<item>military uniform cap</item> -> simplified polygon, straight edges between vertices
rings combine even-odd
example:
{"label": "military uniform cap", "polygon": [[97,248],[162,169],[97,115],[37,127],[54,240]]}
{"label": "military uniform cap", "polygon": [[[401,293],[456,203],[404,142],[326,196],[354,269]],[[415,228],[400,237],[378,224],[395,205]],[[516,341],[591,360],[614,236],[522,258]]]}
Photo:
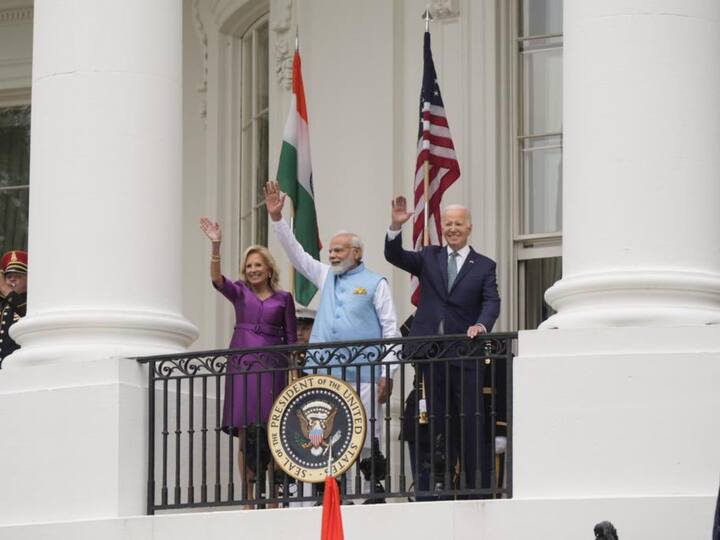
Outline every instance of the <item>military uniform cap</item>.
{"label": "military uniform cap", "polygon": [[296,309],[296,319],[299,321],[307,321],[311,322],[315,320],[316,316],[316,311],[312,309],[306,307],[298,306]]}
{"label": "military uniform cap", "polygon": [[6,273],[12,273],[27,274],[28,266],[28,256],[27,252],[18,250],[13,250],[5,253],[0,260],[0,269]]}

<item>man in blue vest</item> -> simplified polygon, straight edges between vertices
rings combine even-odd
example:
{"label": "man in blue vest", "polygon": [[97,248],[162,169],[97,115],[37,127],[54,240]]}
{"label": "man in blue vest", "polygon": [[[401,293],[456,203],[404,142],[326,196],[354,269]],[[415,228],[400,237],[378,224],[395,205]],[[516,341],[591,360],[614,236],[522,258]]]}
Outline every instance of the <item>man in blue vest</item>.
{"label": "man in blue vest", "polygon": [[[369,340],[399,337],[396,313],[389,284],[385,278],[366,268],[362,261],[363,247],[361,239],[355,234],[348,232],[340,232],[331,237],[329,249],[329,265],[316,260],[306,252],[295,238],[288,224],[281,216],[286,194],[281,193],[277,182],[269,181],[266,187],[266,205],[276,237],[296,270],[319,288],[320,302],[309,343],[316,343],[358,340]],[[374,417],[375,422],[369,421],[374,433],[368,433],[361,458],[366,458],[372,455],[376,460],[374,475],[376,479],[384,477],[384,471],[380,470],[379,462],[385,462],[379,450],[379,440],[382,429],[383,419],[372,399],[373,394],[379,403],[386,403],[392,388],[392,380],[386,370],[348,367],[343,378],[354,385],[360,380],[360,394],[369,420]],[[341,368],[334,368],[331,375],[341,377]],[[335,359],[331,359],[330,365],[339,362]]]}

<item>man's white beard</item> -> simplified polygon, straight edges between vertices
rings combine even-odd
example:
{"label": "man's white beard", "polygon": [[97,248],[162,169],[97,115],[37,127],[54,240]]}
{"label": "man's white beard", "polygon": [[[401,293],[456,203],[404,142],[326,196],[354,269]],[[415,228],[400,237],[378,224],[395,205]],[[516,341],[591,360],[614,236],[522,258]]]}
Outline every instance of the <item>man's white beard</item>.
{"label": "man's white beard", "polygon": [[346,258],[342,260],[339,264],[335,265],[331,265],[332,272],[337,275],[343,274],[351,268],[355,263],[351,256]]}

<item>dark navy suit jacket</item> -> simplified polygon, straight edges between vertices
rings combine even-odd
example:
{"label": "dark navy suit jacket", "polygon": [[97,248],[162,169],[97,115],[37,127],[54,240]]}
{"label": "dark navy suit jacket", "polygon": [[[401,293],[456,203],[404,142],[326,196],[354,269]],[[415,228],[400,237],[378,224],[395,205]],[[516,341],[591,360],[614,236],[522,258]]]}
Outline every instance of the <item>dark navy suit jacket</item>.
{"label": "dark navy suit jacket", "polygon": [[385,248],[385,257],[388,262],[418,277],[421,289],[420,300],[410,332],[410,336],[437,335],[440,321],[444,321],[444,334],[465,334],[469,326],[481,323],[490,333],[500,311],[500,298],[497,290],[496,275],[496,263],[471,249],[456,278],[450,291],[447,290],[448,276],[448,255],[446,246],[427,246],[419,252],[403,250],[402,245],[402,234],[390,241],[386,237]]}

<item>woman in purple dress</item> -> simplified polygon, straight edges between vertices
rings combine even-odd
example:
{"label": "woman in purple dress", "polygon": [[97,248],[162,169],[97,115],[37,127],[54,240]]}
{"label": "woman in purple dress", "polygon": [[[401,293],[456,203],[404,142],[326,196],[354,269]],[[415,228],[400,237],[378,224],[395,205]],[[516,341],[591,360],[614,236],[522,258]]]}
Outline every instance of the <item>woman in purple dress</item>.
{"label": "woman in purple dress", "polygon": [[[297,338],[294,301],[291,293],[278,289],[279,279],[276,264],[267,248],[257,245],[249,247],[244,253],[240,267],[241,279],[233,283],[222,274],[220,268],[221,230],[219,224],[203,217],[200,222],[201,228],[212,243],[210,271],[213,286],[233,304],[236,322],[229,348],[252,348],[295,343]],[[246,469],[243,451],[246,447],[246,432],[251,428],[260,443],[263,439],[256,427],[266,425],[273,401],[287,384],[286,372],[280,371],[259,373],[255,372],[278,367],[287,367],[287,357],[279,354],[270,355],[251,354],[229,359],[226,379],[222,426],[223,431],[239,438],[238,464],[248,484],[248,494],[251,494],[251,483],[254,479],[255,455],[248,456],[249,462]]]}

